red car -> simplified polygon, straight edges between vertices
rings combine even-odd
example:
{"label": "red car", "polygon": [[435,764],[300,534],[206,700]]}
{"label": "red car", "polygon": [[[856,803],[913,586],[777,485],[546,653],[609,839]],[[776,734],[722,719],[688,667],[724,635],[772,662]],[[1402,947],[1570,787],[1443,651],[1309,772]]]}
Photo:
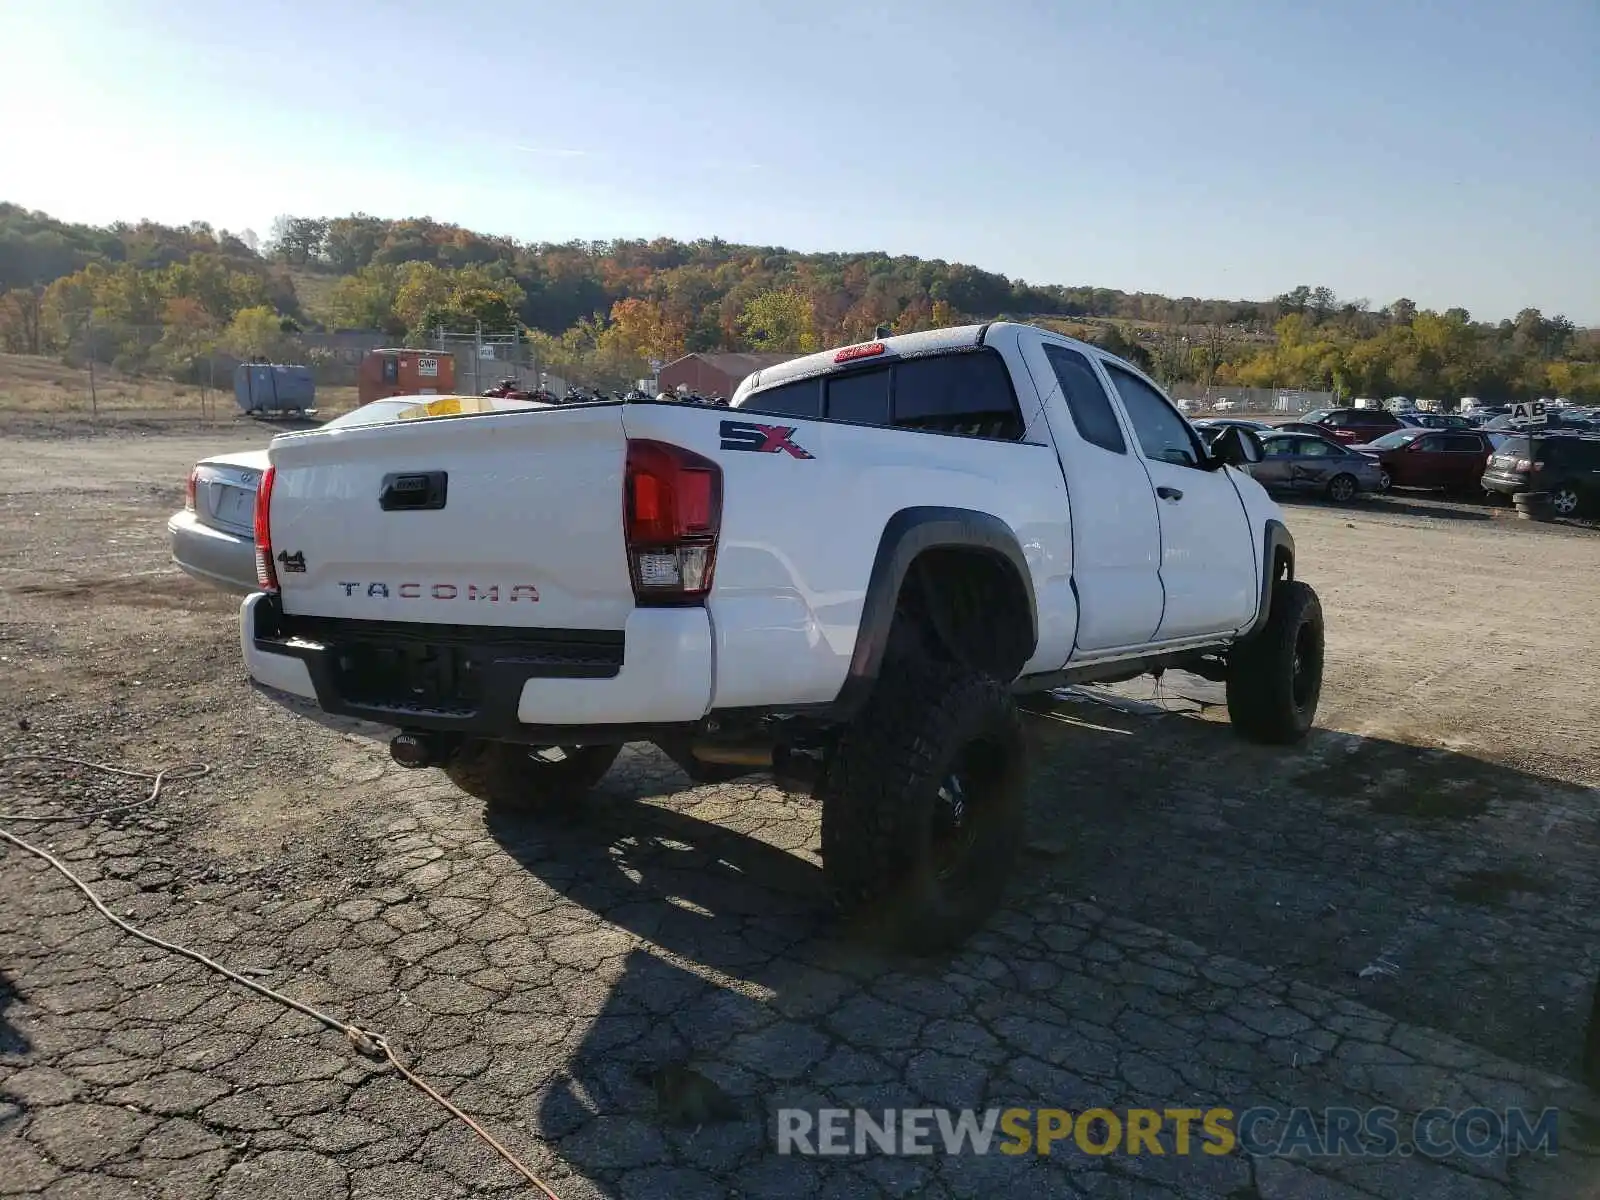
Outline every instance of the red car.
{"label": "red car", "polygon": [[1407,427],[1396,415],[1382,408],[1339,408],[1328,410],[1318,410],[1307,414],[1302,418],[1303,422],[1314,424],[1328,437],[1347,445],[1370,443],[1382,435]]}
{"label": "red car", "polygon": [[1445,430],[1406,427],[1389,433],[1368,444],[1351,447],[1378,460],[1385,471],[1378,487],[1384,492],[1391,486],[1438,489],[1475,494],[1482,490],[1480,481],[1493,448],[1489,436],[1475,430]]}

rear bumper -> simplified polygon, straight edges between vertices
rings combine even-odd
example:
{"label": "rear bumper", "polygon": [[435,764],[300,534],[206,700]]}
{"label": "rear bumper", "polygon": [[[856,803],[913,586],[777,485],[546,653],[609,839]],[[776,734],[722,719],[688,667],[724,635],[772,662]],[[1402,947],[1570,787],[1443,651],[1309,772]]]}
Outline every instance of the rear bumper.
{"label": "rear bumper", "polygon": [[248,672],[259,685],[312,701],[326,712],[394,726],[525,741],[546,729],[573,730],[696,722],[709,711],[712,692],[712,640],[708,614],[703,608],[636,609],[622,632],[424,626],[350,620],[311,620],[284,615],[276,596],[258,592],[245,598],[240,611],[241,648]]}
{"label": "rear bumper", "polygon": [[1479,481],[1485,490],[1503,494],[1512,495],[1532,490],[1531,481],[1527,475],[1495,472],[1485,472]]}
{"label": "rear bumper", "polygon": [[194,513],[184,510],[173,515],[167,523],[173,562],[190,576],[230,591],[248,594],[257,588],[253,539],[213,528],[200,522]]}

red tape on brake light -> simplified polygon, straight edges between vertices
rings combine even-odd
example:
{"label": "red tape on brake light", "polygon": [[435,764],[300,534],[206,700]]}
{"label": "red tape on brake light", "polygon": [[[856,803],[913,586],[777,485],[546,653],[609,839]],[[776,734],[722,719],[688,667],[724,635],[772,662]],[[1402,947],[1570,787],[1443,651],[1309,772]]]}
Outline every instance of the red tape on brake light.
{"label": "red tape on brake light", "polygon": [[859,359],[877,356],[885,353],[886,347],[881,341],[849,347],[839,350],[834,357],[834,363],[843,363]]}

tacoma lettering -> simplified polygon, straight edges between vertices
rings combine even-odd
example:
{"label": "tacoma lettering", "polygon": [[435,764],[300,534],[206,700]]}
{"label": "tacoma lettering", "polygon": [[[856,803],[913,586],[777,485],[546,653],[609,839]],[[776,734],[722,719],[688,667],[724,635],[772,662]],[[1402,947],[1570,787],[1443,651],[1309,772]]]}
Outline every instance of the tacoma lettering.
{"label": "tacoma lettering", "polygon": [[418,582],[406,582],[395,585],[384,581],[341,581],[336,585],[343,589],[346,597],[352,597],[362,591],[368,598],[429,599],[445,601],[464,597],[471,601],[502,602],[502,591],[506,593],[504,602],[538,602],[540,598],[535,585],[524,584],[505,587],[500,584],[489,585],[470,583],[463,585],[451,582],[422,583]]}

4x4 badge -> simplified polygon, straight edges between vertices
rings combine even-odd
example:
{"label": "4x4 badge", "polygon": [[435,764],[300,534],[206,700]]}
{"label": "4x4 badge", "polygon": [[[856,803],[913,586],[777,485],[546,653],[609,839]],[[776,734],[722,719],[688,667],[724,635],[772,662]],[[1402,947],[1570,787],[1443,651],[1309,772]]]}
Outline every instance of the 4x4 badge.
{"label": "4x4 badge", "polygon": [[277,557],[278,562],[285,573],[305,573],[307,569],[303,552],[296,552],[292,555],[286,551],[282,551]]}

